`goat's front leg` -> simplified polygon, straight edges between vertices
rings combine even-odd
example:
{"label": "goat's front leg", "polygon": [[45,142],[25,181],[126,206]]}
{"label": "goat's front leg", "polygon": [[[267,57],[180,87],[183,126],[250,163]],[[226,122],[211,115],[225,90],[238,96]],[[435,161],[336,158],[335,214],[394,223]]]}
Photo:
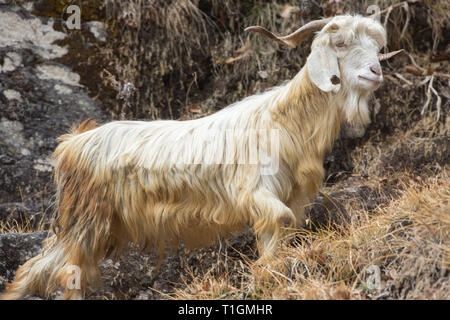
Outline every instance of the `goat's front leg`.
{"label": "goat's front leg", "polygon": [[306,216],[305,212],[306,206],[310,204],[312,200],[310,198],[303,188],[298,187],[294,190],[290,199],[287,203],[287,206],[291,209],[293,213],[296,218],[296,228],[300,228],[305,227],[306,223]]}
{"label": "goat's front leg", "polygon": [[296,224],[296,218],[291,209],[284,204],[278,197],[266,190],[260,190],[255,193],[253,197],[254,202],[253,211],[253,225],[257,239],[260,256],[259,262],[266,262],[273,256],[282,234],[282,230],[288,228],[293,228]]}

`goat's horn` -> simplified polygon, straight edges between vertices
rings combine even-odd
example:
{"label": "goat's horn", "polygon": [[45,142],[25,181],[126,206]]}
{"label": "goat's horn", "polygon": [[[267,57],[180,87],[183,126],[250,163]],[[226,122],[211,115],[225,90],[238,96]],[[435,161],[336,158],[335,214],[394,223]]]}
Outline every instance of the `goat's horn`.
{"label": "goat's horn", "polygon": [[327,19],[315,20],[310,22],[301,27],[292,33],[286,36],[280,37],[271,32],[264,28],[259,26],[252,26],[245,29],[246,32],[255,32],[260,33],[271,39],[275,40],[281,44],[294,48],[300,43],[307,38],[308,35],[312,32],[320,29],[326,25],[332,18],[325,18]]}
{"label": "goat's horn", "polygon": [[404,52],[404,49],[402,49],[400,50],[391,52],[383,54],[378,54],[378,58],[380,62],[381,61],[389,59],[398,54]]}

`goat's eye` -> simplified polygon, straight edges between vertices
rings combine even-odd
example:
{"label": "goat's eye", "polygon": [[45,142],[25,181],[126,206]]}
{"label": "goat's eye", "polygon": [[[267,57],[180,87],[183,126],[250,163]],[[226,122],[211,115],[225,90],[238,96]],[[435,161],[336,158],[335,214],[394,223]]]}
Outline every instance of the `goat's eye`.
{"label": "goat's eye", "polygon": [[337,48],[345,48],[346,46],[347,45],[343,42],[338,42],[335,44]]}

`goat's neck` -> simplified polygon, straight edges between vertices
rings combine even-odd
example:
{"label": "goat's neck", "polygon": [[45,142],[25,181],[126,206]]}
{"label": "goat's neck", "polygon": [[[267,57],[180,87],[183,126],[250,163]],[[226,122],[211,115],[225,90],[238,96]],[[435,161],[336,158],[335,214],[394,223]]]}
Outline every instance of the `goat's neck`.
{"label": "goat's neck", "polygon": [[339,133],[340,125],[343,115],[340,106],[336,105],[342,100],[335,98],[333,94],[323,92],[312,83],[305,66],[273,99],[277,99],[277,103],[273,103],[270,112],[272,120],[281,125],[287,132],[298,151],[298,156],[316,157],[323,160],[324,154],[332,145]]}
{"label": "goat's neck", "polygon": [[269,109],[270,117],[274,127],[281,129],[280,160],[290,168],[297,185],[304,190],[312,200],[319,188],[324,176],[323,162],[325,154],[339,134],[340,124],[343,116],[341,107],[337,105],[340,101],[333,94],[320,91],[310,80],[306,66],[292,80],[278,91],[272,98],[272,102]]}

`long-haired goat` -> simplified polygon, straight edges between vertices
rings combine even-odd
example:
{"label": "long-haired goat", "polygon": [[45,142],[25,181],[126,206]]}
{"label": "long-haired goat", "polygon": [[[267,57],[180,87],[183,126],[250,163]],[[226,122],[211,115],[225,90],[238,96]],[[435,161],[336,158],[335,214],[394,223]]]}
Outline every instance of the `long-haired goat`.
{"label": "long-haired goat", "polygon": [[[302,225],[305,219],[304,207],[314,199],[324,176],[323,158],[338,134],[341,121],[369,122],[368,97],[383,81],[378,51],[385,45],[386,35],[383,26],[373,18],[347,15],[310,22],[288,36],[279,37],[261,27],[250,27],[246,31],[254,31],[294,48],[313,31],[319,31],[314,40],[305,66],[290,82],[267,92],[249,97],[210,116],[190,121],[117,121],[98,127],[92,122],[86,122],[72,132],[62,136],[54,154],[57,213],[54,235],[46,240],[42,253],[31,259],[17,270],[15,282],[9,285],[3,298],[18,299],[37,291],[47,295],[61,286],[65,289],[65,298],[81,298],[87,286],[99,279],[98,261],[109,254],[118,254],[130,242],[162,252],[167,244],[176,245],[181,241],[192,247],[206,244],[217,238],[239,230],[246,224],[252,227],[257,237],[262,260],[273,254],[284,228]],[[80,267],[81,287],[72,290],[68,285],[74,266]],[[276,169],[264,173],[262,157]],[[251,161],[256,152],[261,158]]]}

